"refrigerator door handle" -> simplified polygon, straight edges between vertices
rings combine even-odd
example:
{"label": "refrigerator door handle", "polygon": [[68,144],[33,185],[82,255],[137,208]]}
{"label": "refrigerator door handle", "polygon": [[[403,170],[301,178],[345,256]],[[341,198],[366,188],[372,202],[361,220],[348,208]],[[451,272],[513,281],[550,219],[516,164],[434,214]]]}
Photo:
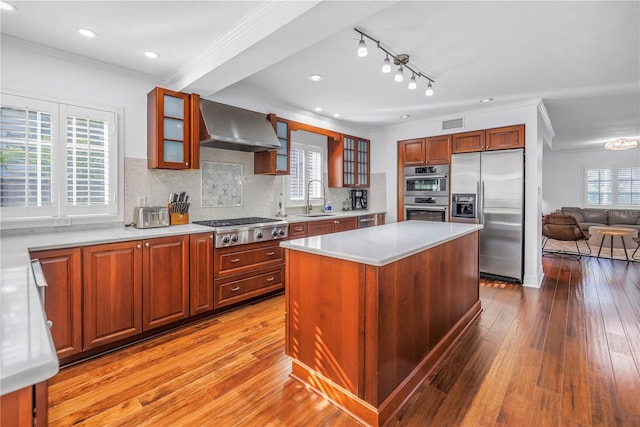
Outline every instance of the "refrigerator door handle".
{"label": "refrigerator door handle", "polygon": [[484,188],[484,181],[481,181],[480,184],[481,187],[480,192],[480,211],[479,209],[480,215],[480,224],[484,225],[484,197],[485,193]]}

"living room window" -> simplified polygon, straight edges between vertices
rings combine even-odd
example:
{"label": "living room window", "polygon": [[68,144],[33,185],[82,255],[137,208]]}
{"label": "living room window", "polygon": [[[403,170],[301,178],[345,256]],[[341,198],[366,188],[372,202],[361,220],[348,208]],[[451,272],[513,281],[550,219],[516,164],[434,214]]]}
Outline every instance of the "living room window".
{"label": "living room window", "polygon": [[3,222],[25,225],[36,222],[40,225],[62,224],[54,220],[65,217],[105,219],[117,217],[118,143],[116,128],[117,112],[7,94],[3,94],[0,110],[0,210]]}
{"label": "living room window", "polygon": [[640,207],[640,167],[624,167],[616,168],[612,167],[610,168],[587,168],[585,172],[585,187],[586,201],[585,206],[596,207],[621,207],[636,208]]}

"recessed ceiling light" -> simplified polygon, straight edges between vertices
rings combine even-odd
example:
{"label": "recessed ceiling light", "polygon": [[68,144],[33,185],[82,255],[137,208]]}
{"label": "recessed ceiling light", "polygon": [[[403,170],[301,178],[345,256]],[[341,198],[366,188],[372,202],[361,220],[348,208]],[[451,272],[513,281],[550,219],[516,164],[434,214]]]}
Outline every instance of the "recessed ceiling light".
{"label": "recessed ceiling light", "polygon": [[159,55],[155,52],[151,51],[145,51],[144,54],[147,58],[151,58],[153,59],[158,58]]}
{"label": "recessed ceiling light", "polygon": [[92,38],[96,36],[96,34],[95,32],[85,28],[79,28],[78,31],[79,34],[86,37]]}
{"label": "recessed ceiling light", "polygon": [[340,117],[341,116],[340,113],[334,113],[333,116],[336,117]]}
{"label": "recessed ceiling light", "polygon": [[411,116],[408,114],[404,114],[400,116],[400,118],[405,119],[409,118]]}
{"label": "recessed ceiling light", "polygon": [[485,98],[480,100],[481,103],[485,103],[490,102],[494,100],[494,98],[488,97],[490,98]]}
{"label": "recessed ceiling light", "polygon": [[308,76],[308,79],[315,82],[321,81],[325,78],[322,75],[318,74],[313,74]]}
{"label": "recessed ceiling light", "polygon": [[317,112],[319,112],[323,111],[323,108],[319,106],[317,107],[316,107],[313,109]]}
{"label": "recessed ceiling light", "polygon": [[12,4],[2,1],[0,1],[0,10],[9,11],[14,11],[16,8]]}

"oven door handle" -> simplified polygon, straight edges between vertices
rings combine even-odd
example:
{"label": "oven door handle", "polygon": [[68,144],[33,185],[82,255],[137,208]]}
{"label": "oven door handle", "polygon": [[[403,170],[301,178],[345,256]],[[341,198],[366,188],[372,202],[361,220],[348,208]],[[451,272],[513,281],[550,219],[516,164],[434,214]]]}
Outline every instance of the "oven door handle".
{"label": "oven door handle", "polygon": [[405,176],[405,180],[408,181],[424,179],[438,179],[447,178],[447,175],[443,174],[436,174],[432,175],[412,176]]}
{"label": "oven door handle", "polygon": [[405,210],[421,210],[442,211],[446,211],[448,207],[446,206],[441,206],[437,205],[431,206],[427,206],[419,205],[421,206],[413,205],[405,205]]}

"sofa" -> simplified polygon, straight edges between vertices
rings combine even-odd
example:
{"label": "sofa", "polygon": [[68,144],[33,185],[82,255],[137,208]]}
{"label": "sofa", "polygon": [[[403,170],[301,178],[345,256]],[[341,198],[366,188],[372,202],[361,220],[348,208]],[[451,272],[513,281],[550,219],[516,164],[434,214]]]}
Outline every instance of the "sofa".
{"label": "sofa", "polygon": [[583,231],[588,232],[590,226],[605,226],[630,228],[637,229],[640,235],[640,210],[624,209],[602,209],[590,208],[568,207],[563,207],[560,209],[561,213],[571,215],[575,217]]}

